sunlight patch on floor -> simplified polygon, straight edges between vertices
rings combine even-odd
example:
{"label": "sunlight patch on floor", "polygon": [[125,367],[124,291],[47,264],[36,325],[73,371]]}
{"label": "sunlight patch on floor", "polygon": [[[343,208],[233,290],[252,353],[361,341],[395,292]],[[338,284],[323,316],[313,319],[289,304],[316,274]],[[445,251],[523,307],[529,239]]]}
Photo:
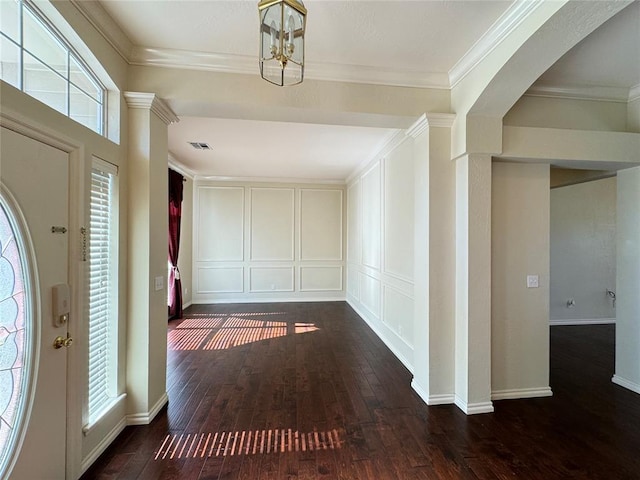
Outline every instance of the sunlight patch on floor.
{"label": "sunlight patch on floor", "polygon": [[155,453],[154,460],[200,458],[226,456],[248,455],[323,450],[332,450],[341,448],[342,442],[336,429],[325,432],[314,431],[306,433],[295,431],[291,429],[271,429],[267,430],[250,430],[230,432],[201,433],[185,434],[167,434],[159,448]]}
{"label": "sunlight patch on floor", "polygon": [[[217,314],[196,314],[187,318],[174,328],[168,331],[167,337],[168,349],[173,351],[190,350],[223,350],[264,340],[284,337],[288,335],[308,333],[320,330],[314,323],[290,323],[283,321],[272,321],[260,319],[262,315],[285,315],[281,312],[275,313]],[[250,316],[259,318],[246,318]]]}

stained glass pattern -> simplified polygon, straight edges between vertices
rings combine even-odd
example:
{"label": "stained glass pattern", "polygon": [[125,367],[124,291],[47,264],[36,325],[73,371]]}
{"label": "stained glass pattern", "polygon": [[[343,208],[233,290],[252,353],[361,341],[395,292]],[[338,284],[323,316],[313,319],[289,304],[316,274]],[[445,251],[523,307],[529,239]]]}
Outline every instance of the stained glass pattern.
{"label": "stained glass pattern", "polygon": [[26,322],[25,303],[26,299],[25,290],[24,266],[18,245],[16,235],[4,206],[0,202],[0,470],[10,450],[18,420],[20,402],[25,385],[23,381],[24,374],[26,346],[25,329]]}

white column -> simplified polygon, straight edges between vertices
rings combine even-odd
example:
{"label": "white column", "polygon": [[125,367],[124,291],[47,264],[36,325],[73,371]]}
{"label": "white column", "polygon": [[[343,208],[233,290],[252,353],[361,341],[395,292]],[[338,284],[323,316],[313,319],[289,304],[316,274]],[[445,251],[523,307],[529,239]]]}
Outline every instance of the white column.
{"label": "white column", "polygon": [[454,326],[455,206],[455,164],[450,161],[451,130],[454,114],[425,114],[406,133],[414,138],[414,176],[415,180],[414,225],[414,375],[412,386],[428,405],[454,403]]}
{"label": "white column", "polygon": [[635,392],[640,394],[640,294],[640,225],[640,167],[618,171],[617,178],[617,256],[616,279],[616,352],[615,372],[612,381]]}
{"label": "white column", "polygon": [[466,154],[456,159],[456,245],[455,266],[456,274],[455,297],[455,404],[467,414],[486,413],[494,411],[491,399],[491,156],[487,154]]}
{"label": "white column", "polygon": [[167,402],[166,381],[167,282],[168,234],[168,145],[167,125],[178,120],[174,113],[153,93],[124,92],[129,109],[128,124],[128,272],[127,369],[128,419],[130,424],[148,424]]}

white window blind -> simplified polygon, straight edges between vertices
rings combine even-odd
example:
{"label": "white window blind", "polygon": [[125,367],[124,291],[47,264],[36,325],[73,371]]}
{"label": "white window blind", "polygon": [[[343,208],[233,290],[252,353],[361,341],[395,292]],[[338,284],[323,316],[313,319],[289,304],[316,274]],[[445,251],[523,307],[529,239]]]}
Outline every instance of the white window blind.
{"label": "white window blind", "polygon": [[99,168],[94,165],[91,175],[90,223],[89,236],[89,306],[88,377],[88,416],[90,421],[99,416],[115,395],[114,377],[115,359],[117,346],[114,340],[115,316],[112,294],[114,282],[113,273],[113,209],[114,173],[107,168]]}

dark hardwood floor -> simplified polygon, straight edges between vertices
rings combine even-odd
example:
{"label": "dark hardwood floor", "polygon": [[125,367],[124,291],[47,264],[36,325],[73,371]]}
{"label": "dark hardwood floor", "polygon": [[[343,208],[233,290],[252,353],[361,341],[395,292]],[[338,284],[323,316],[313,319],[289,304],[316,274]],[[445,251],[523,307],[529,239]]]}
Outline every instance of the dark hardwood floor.
{"label": "dark hardwood floor", "polygon": [[640,396],[610,383],[614,368],[614,326],[551,327],[551,381],[554,397],[537,399],[497,401],[494,413],[467,417],[454,405],[427,407],[410,388],[411,375],[345,302],[331,303],[265,304],[194,306],[187,311],[186,319],[169,323],[168,380],[169,404],[149,426],[128,427],[82,478],[87,479],[476,479],[640,479]]}

